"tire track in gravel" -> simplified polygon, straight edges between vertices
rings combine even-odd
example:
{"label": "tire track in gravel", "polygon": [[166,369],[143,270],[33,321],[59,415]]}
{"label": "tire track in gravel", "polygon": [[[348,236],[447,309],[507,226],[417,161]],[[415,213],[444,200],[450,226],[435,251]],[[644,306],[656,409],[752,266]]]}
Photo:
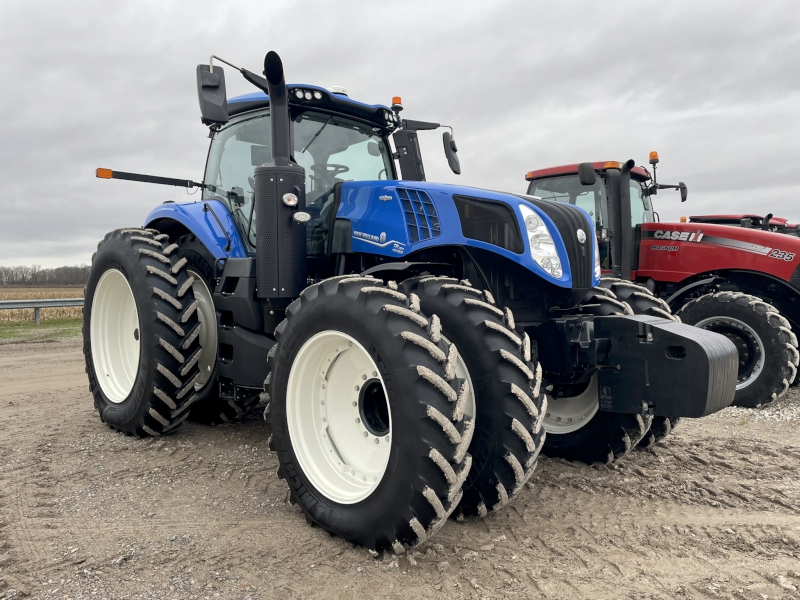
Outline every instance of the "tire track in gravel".
{"label": "tire track in gravel", "polygon": [[[287,487],[274,476],[278,461],[265,447],[270,428],[257,418],[236,426],[203,427],[190,424],[167,438],[139,440],[105,428],[99,421],[88,393],[78,342],[59,346],[0,348],[0,378],[10,374],[19,382],[11,395],[0,385],[0,522],[0,538],[9,544],[0,553],[9,564],[0,567],[4,584],[43,599],[98,592],[98,597],[211,597],[251,598],[358,598],[379,595],[391,598],[426,597],[463,598],[645,598],[659,600],[678,597],[755,599],[791,597],[800,586],[800,519],[796,475],[800,459],[796,423],[775,424],[761,420],[741,426],[741,415],[686,423],[652,451],[632,453],[612,468],[577,465],[544,458],[530,485],[504,510],[476,520],[450,523],[429,543],[403,556],[384,555],[375,561],[363,551],[306,524],[300,511],[285,502]],[[40,370],[60,369],[61,386]]]}

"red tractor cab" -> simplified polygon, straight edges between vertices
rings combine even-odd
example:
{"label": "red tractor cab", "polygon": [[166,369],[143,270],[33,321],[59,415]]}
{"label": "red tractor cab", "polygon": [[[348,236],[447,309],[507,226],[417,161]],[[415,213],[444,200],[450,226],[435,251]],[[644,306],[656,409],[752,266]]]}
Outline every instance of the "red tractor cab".
{"label": "red tractor cab", "polygon": [[800,332],[800,241],[797,227],[772,215],[716,215],[692,217],[677,223],[662,223],[653,205],[654,196],[662,189],[678,189],[684,202],[689,194],[685,184],[671,185],[659,184],[654,177],[659,155],[650,153],[653,174],[630,160],[624,163],[614,161],[574,164],[527,172],[528,195],[579,206],[589,213],[595,222],[602,270],[606,276],[638,283],[665,302],[685,322],[726,335],[738,346],[740,357],[735,405],[756,406],[768,403],[783,394],[795,377],[799,358],[795,332]]}

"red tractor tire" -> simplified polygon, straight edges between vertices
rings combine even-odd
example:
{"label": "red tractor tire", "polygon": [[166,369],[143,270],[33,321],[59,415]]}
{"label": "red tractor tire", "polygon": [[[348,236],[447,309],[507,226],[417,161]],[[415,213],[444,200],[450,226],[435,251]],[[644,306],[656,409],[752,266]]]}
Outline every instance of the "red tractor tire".
{"label": "red tractor tire", "polygon": [[758,407],[772,402],[784,394],[796,375],[799,355],[797,338],[791,330],[790,324],[774,307],[755,296],[738,292],[724,291],[705,295],[687,302],[678,312],[684,323],[690,324],[722,334],[732,340],[739,350],[740,365],[734,406]]}

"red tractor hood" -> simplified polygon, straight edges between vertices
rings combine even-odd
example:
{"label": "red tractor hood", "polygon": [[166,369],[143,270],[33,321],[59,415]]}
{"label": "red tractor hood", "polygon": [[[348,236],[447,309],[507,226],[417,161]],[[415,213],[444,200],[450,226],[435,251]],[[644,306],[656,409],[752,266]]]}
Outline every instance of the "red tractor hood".
{"label": "red tractor hood", "polygon": [[691,276],[707,272],[728,269],[752,271],[768,274],[788,282],[800,267],[800,238],[761,230],[702,223],[644,223],[641,227],[641,239],[637,276],[654,278],[659,281],[679,282]]}

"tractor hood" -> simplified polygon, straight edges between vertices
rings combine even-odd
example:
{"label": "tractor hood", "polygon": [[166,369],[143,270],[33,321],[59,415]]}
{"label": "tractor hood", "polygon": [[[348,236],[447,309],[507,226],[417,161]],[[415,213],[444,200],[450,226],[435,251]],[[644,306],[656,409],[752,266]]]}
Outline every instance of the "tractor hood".
{"label": "tractor hood", "polygon": [[[352,228],[352,251],[383,255],[399,259],[421,249],[438,246],[464,246],[484,249],[503,256],[523,266],[539,276],[562,288],[589,287],[597,284],[593,266],[596,252],[594,227],[588,213],[577,207],[520,196],[464,186],[413,181],[368,181],[364,182],[347,182],[342,185],[337,218],[350,221]],[[554,277],[535,260],[524,218],[532,212],[545,225],[552,239],[562,270],[561,277]]]}
{"label": "tractor hood", "polygon": [[733,269],[764,273],[789,282],[800,272],[800,238],[762,230],[703,223],[644,223],[641,227],[642,240],[637,276],[641,277],[656,276],[661,280],[679,282],[695,274],[720,270]]}

